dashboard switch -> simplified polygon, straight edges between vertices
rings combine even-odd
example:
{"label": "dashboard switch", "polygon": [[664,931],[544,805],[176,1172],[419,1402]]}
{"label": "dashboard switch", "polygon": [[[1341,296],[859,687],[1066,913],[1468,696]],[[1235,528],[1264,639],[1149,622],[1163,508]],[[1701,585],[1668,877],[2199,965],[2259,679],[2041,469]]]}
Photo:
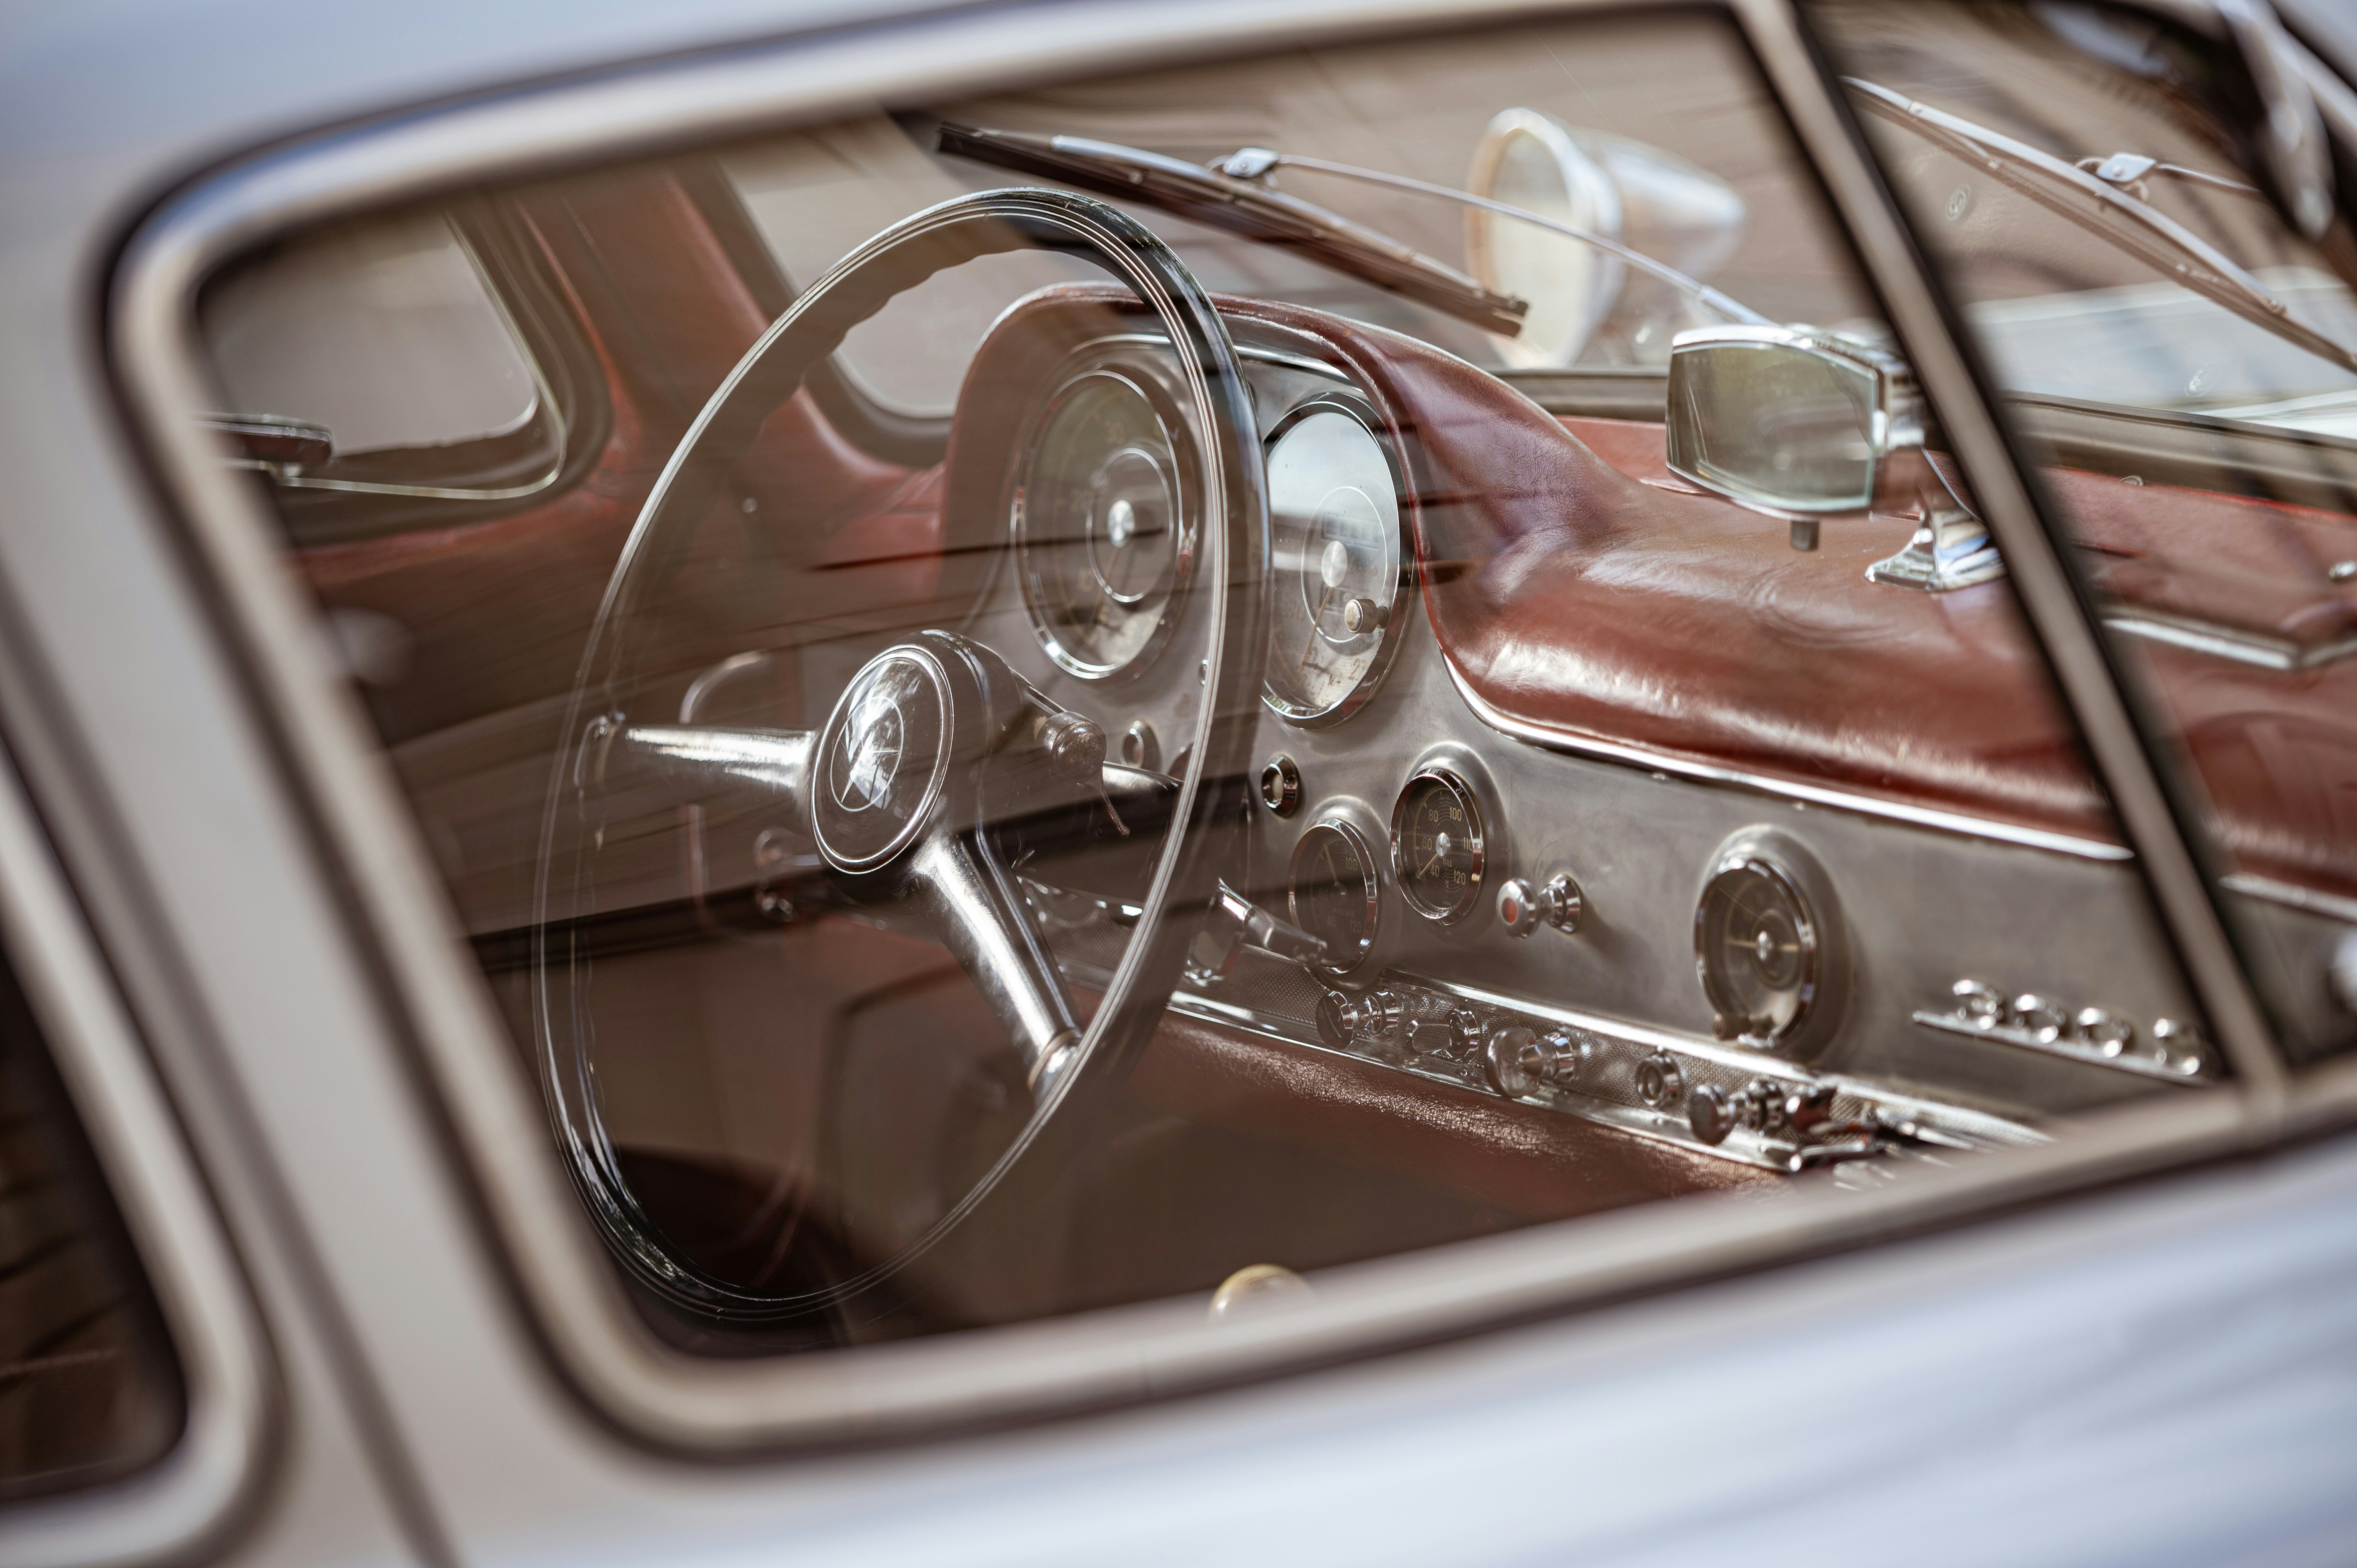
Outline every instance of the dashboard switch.
{"label": "dashboard switch", "polygon": [[1732,1095],[1713,1085],[1696,1085],[1687,1100],[1687,1112],[1690,1128],[1695,1137],[1706,1144],[1716,1146],[1723,1144],[1732,1132],[1744,1123],[1749,1108],[1748,1098],[1740,1090]]}
{"label": "dashboard switch", "polygon": [[1279,818],[1289,818],[1298,811],[1302,797],[1302,780],[1297,766],[1289,756],[1280,753],[1272,757],[1261,772],[1259,783],[1263,803]]}
{"label": "dashboard switch", "polygon": [[1636,1074],[1636,1086],[1639,1098],[1649,1108],[1659,1111],[1676,1103],[1685,1091],[1683,1072],[1676,1058],[1665,1051],[1656,1051],[1639,1065]]}
{"label": "dashboard switch", "polygon": [[1516,1100],[1534,1091],[1550,1079],[1555,1058],[1553,1042],[1527,1027],[1510,1026],[1492,1031],[1486,1044],[1484,1054],[1485,1073],[1492,1088],[1502,1096]]}
{"label": "dashboard switch", "polygon": [[1577,929],[1584,911],[1584,900],[1577,884],[1568,873],[1557,873],[1538,888],[1523,878],[1512,878],[1501,886],[1497,908],[1500,920],[1510,934],[1518,938],[1530,936],[1543,922],[1568,934]]}

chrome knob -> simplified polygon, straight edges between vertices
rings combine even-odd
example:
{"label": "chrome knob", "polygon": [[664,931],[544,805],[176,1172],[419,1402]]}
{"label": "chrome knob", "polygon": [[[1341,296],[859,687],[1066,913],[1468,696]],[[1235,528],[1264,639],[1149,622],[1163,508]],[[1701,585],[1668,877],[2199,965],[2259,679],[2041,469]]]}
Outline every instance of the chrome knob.
{"label": "chrome knob", "polygon": [[1568,934],[1577,929],[1584,911],[1584,900],[1577,884],[1568,873],[1557,873],[1537,888],[1523,878],[1511,879],[1501,886],[1497,907],[1500,920],[1512,936],[1527,937],[1543,922]]}
{"label": "chrome knob", "polygon": [[1534,890],[1525,880],[1515,878],[1507,881],[1501,886],[1497,907],[1500,922],[1512,937],[1527,937],[1536,929],[1540,920],[1540,913]]}
{"label": "chrome knob", "polygon": [[1079,782],[1100,779],[1106,754],[1106,743],[1103,729],[1088,717],[1067,710],[1041,715],[1037,722],[1037,736],[1053,771],[1063,778]]}
{"label": "chrome knob", "polygon": [[1342,607],[1340,618],[1345,630],[1354,636],[1380,629],[1387,621],[1387,612],[1384,607],[1369,598],[1352,597]]}
{"label": "chrome knob", "polygon": [[1683,1072],[1676,1058],[1665,1051],[1656,1051],[1641,1063],[1636,1072],[1636,1087],[1640,1100],[1648,1107],[1658,1111],[1677,1102],[1685,1091]]}
{"label": "chrome knob", "polygon": [[2199,1077],[2209,1065],[2209,1051],[2205,1041],[2192,1026],[2162,1017],[2154,1023],[2152,1052],[2156,1065],[2175,1075],[2186,1078]]}
{"label": "chrome knob", "polygon": [[2067,1015],[2062,1005],[2034,993],[2023,993],[2013,1000],[2011,1023],[2027,1032],[2040,1044],[2050,1044],[2061,1036],[2067,1026]]}
{"label": "chrome knob", "polygon": [[2117,1058],[2136,1041],[2136,1030],[2132,1022],[2100,1007],[2090,1006],[2081,1009],[2074,1021],[2074,1031],[2079,1041],[2108,1058]]}
{"label": "chrome knob", "polygon": [[1687,1099],[1687,1114],[1690,1129],[1697,1139],[1712,1147],[1723,1144],[1734,1130],[1745,1122],[1749,1107],[1747,1096],[1740,1091],[1730,1094],[1716,1086],[1697,1084]]}
{"label": "chrome knob", "polygon": [[1510,1026],[1492,1031],[1486,1044],[1483,1058],[1485,1073],[1492,1088],[1502,1096],[1515,1100],[1533,1093],[1551,1077],[1556,1052],[1553,1041],[1524,1026]]}
{"label": "chrome knob", "polygon": [[2011,1009],[2004,994],[1994,986],[1976,980],[1958,980],[1952,988],[1959,1014],[1978,1029],[1990,1029],[2005,1024],[2010,1016]]}
{"label": "chrome knob", "polygon": [[1272,757],[1261,772],[1259,785],[1262,800],[1268,810],[1280,818],[1289,818],[1299,810],[1302,794],[1302,780],[1297,766],[1290,757],[1280,753]]}
{"label": "chrome knob", "polygon": [[1158,736],[1152,724],[1144,718],[1131,721],[1120,736],[1119,754],[1123,765],[1152,771],[1159,771],[1161,757]]}

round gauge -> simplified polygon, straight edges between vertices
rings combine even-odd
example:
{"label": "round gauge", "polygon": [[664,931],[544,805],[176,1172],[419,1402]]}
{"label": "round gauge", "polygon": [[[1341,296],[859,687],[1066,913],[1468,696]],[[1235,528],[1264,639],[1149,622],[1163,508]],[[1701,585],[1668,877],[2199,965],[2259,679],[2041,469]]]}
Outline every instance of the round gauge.
{"label": "round gauge", "polygon": [[1328,955],[1324,967],[1338,975],[1360,964],[1372,950],[1380,912],[1380,882],[1376,860],[1360,833],[1342,819],[1329,817],[1313,823],[1297,841],[1289,864],[1287,891],[1288,915],[1292,923],[1325,942]]}
{"label": "round gauge", "polygon": [[1716,1014],[1716,1029],[1721,1037],[1770,1045],[1792,1034],[1814,998],[1818,975],[1819,928],[1808,901],[1792,875],[1772,860],[1739,851],[1723,858],[1705,889],[1695,918],[1697,962],[1702,983]]}
{"label": "round gauge", "polygon": [[1023,595],[1036,634],[1058,666],[1082,679],[1103,679],[1145,665],[1167,632],[1171,605],[1191,568],[1193,535],[1178,476],[1184,467],[1180,420],[1148,384],[1112,369],[1093,369],[1060,387],[1043,407],[1010,512]]}
{"label": "round gauge", "polygon": [[1480,904],[1484,867],[1484,821],[1479,800],[1464,780],[1444,768],[1426,768],[1411,778],[1397,800],[1393,813],[1392,843],[1394,868],[1403,897],[1419,914],[1446,925],[1460,920]]}
{"label": "round gauge", "polygon": [[1401,597],[1403,505],[1399,474],[1370,410],[1351,400],[1328,395],[1296,408],[1275,426],[1267,448],[1273,575],[1265,701],[1276,713],[1302,725],[1340,722],[1366,700],[1380,679],[1397,637],[1391,625]]}

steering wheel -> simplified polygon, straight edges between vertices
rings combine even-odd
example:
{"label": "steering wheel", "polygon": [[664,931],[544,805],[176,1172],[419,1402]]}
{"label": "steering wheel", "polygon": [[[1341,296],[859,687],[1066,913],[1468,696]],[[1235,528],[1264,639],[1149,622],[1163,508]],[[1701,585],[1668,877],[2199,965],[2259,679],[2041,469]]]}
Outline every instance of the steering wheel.
{"label": "steering wheel", "polygon": [[[1249,396],[1225,326],[1200,285],[1160,237],[1102,200],[1045,189],[1004,189],[946,200],[871,238],[802,294],[720,383],[670,457],[621,550],[569,693],[536,856],[531,978],[538,1064],[559,1149],[609,1246],[637,1279],[666,1301],[708,1321],[770,1323],[838,1304],[894,1276],[970,1219],[1017,1168],[1048,1161],[1101,1090],[1120,1082],[1154,1033],[1192,936],[1240,843],[1243,779],[1265,651],[1268,504]],[[1049,696],[990,647],[948,625],[893,636],[854,668],[815,731],[670,721],[678,709],[677,638],[656,630],[696,527],[731,499],[733,475],[778,412],[852,328],[934,274],[981,256],[1037,248],[1087,259],[1128,288],[1166,336],[1192,437],[1180,456],[1200,532],[1189,623],[1199,628],[1200,666],[1203,695],[1176,777],[1108,764],[1103,727]],[[749,1288],[701,1266],[669,1240],[618,1156],[598,1071],[590,930],[645,898],[645,882],[608,866],[655,832],[694,835],[703,810],[749,800],[815,850],[790,866],[791,899],[937,942],[964,972],[1020,1065],[1030,1104],[1020,1131],[956,1202],[905,1246],[798,1289]],[[1056,866],[1122,886],[1120,910],[1135,928],[1086,1022],[1028,901],[1027,876],[1057,880]],[[1007,553],[1004,517],[990,549]]]}

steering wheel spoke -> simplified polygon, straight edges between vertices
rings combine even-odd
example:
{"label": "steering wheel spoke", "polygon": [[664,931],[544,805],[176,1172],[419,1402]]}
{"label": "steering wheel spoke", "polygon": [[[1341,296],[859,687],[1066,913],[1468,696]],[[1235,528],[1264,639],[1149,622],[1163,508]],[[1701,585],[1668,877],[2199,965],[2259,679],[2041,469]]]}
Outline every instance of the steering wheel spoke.
{"label": "steering wheel spoke", "polygon": [[943,832],[925,839],[910,857],[907,896],[931,930],[965,971],[1021,1059],[1036,1097],[1044,1093],[1054,1075],[1068,1065],[1082,1036],[1069,989],[1026,909],[1020,891],[976,832]]}
{"label": "steering wheel spoke", "polygon": [[595,782],[608,809],[626,815],[667,805],[706,805],[734,800],[781,804],[794,824],[806,828],[810,813],[805,786],[814,732],[683,725],[623,725],[617,730],[596,762]]}

